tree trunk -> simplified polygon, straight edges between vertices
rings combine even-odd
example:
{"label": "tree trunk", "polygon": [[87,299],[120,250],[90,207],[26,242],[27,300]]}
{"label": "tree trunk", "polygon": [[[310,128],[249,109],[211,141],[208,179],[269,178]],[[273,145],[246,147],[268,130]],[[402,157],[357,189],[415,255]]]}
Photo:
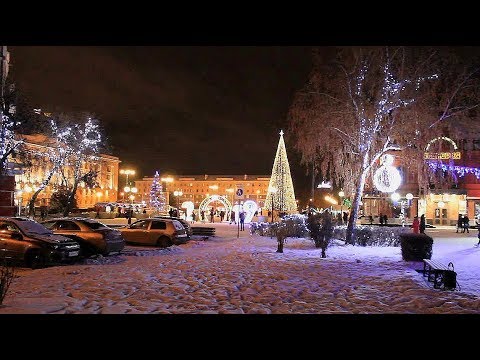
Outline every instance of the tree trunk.
{"label": "tree trunk", "polygon": [[284,240],[279,240],[277,241],[278,243],[277,251],[275,252],[282,253],[283,253]]}
{"label": "tree trunk", "polygon": [[28,209],[29,207],[28,213],[31,218],[34,218],[35,212],[35,202],[40,192],[43,191],[48,184],[52,177],[55,172],[56,171],[52,170],[47,177],[42,183],[42,184],[38,190],[33,194],[31,199],[29,202]]}
{"label": "tree trunk", "polygon": [[73,201],[75,197],[76,191],[77,190],[79,181],[77,180],[75,180],[74,185],[71,192],[70,192],[66,206],[64,210],[63,215],[65,217],[67,217],[73,207]]}
{"label": "tree trunk", "polygon": [[322,248],[321,255],[322,258],[326,258],[326,253],[325,248]]}
{"label": "tree trunk", "polygon": [[361,198],[363,194],[366,177],[368,171],[364,170],[360,177],[360,181],[356,190],[353,202],[351,208],[351,212],[349,217],[348,222],[346,233],[346,243],[354,245],[354,234],[356,221],[358,216],[358,212]]}

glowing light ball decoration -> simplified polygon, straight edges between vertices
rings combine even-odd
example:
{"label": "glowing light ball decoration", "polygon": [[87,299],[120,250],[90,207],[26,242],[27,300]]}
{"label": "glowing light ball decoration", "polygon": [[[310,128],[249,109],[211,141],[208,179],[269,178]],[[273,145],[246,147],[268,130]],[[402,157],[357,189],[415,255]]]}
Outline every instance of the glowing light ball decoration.
{"label": "glowing light ball decoration", "polygon": [[382,165],[376,171],[373,178],[375,186],[379,191],[389,193],[393,193],[398,189],[401,184],[402,179],[399,171],[393,165],[394,160],[393,156],[389,154],[385,154],[381,159]]}
{"label": "glowing light ball decoration", "polygon": [[251,200],[246,200],[243,205],[243,209],[246,213],[245,219],[245,223],[250,223],[253,217],[255,212],[256,212],[258,208],[257,203]]}

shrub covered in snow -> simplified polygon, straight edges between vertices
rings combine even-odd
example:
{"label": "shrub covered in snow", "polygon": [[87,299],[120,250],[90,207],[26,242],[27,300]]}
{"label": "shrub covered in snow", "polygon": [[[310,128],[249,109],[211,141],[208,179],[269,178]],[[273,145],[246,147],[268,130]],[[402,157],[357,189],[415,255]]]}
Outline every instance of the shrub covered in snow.
{"label": "shrub covered in snow", "polygon": [[272,223],[264,222],[251,222],[250,225],[250,232],[253,236],[253,234],[257,234],[261,236],[273,236],[272,229]]}
{"label": "shrub covered in snow", "polygon": [[278,222],[274,223],[256,223],[254,222],[250,224],[250,230],[251,234],[257,234],[261,236],[265,236],[276,237],[278,245],[277,252],[283,252],[283,248],[286,238],[291,237],[303,238],[309,236],[309,231],[306,225],[306,216],[298,214],[286,215]]}
{"label": "shrub covered in snow", "polygon": [[287,215],[282,218],[279,223],[270,223],[264,222],[260,223],[256,222],[252,222],[250,225],[250,230],[251,234],[257,234],[261,236],[275,236],[279,228],[276,224],[283,224],[282,231],[286,233],[286,237],[290,237],[303,238],[309,236],[309,232],[306,225],[306,216],[298,214],[292,215]]}
{"label": "shrub covered in snow", "polygon": [[401,243],[402,259],[406,261],[422,261],[422,259],[431,259],[432,254],[433,240],[431,237],[425,234],[417,234],[409,232],[400,235]]}
{"label": "shrub covered in snow", "polygon": [[[407,227],[389,227],[377,226],[361,225],[355,227],[354,243],[355,245],[366,246],[392,246],[396,247],[400,246],[400,235],[404,233],[410,233],[411,229]],[[335,226],[333,238],[345,240],[346,236],[346,226]]]}
{"label": "shrub covered in snow", "polygon": [[311,215],[308,217],[307,224],[311,237],[315,244],[316,248],[322,248],[322,258],[326,258],[326,250],[329,245],[331,240],[333,236],[334,226],[332,215],[327,211],[320,214]]}
{"label": "shrub covered in snow", "polygon": [[295,214],[293,215],[288,215],[284,216],[281,222],[285,224],[286,229],[287,237],[303,238],[309,236],[309,231],[306,224],[306,216],[299,214]]}

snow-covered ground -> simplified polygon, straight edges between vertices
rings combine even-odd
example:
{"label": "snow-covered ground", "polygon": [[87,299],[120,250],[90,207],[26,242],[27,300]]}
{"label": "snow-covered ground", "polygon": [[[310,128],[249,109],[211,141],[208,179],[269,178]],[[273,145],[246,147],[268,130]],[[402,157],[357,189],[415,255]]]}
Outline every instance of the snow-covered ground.
{"label": "snow-covered ground", "polygon": [[38,270],[19,269],[1,309],[1,313],[244,313],[480,313],[480,248],[474,247],[477,242],[476,229],[469,234],[456,234],[454,230],[427,229],[427,233],[434,237],[433,259],[454,263],[462,291],[444,291],[435,289],[415,270],[422,267],[422,263],[408,263],[401,260],[400,248],[357,247],[344,245],[339,241],[327,250],[327,259],[320,258],[320,249],[316,249],[308,239],[287,239],[283,254],[276,253],[276,240],[242,232],[237,240],[237,226],[225,224],[215,224],[217,236],[204,241],[199,238],[184,245],[163,249],[127,246],[125,253],[119,256],[87,260],[82,264],[52,267]]}

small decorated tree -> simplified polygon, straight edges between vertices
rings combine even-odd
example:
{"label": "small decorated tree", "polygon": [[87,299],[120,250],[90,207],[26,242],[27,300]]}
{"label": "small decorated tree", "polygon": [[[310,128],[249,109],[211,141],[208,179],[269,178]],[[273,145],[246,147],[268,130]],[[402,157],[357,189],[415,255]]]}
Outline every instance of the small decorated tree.
{"label": "small decorated tree", "polygon": [[162,185],[160,180],[160,176],[158,171],[156,171],[151,187],[150,194],[150,206],[154,208],[155,208],[156,212],[164,212],[166,211],[165,207],[166,203],[165,195],[164,194]]}

